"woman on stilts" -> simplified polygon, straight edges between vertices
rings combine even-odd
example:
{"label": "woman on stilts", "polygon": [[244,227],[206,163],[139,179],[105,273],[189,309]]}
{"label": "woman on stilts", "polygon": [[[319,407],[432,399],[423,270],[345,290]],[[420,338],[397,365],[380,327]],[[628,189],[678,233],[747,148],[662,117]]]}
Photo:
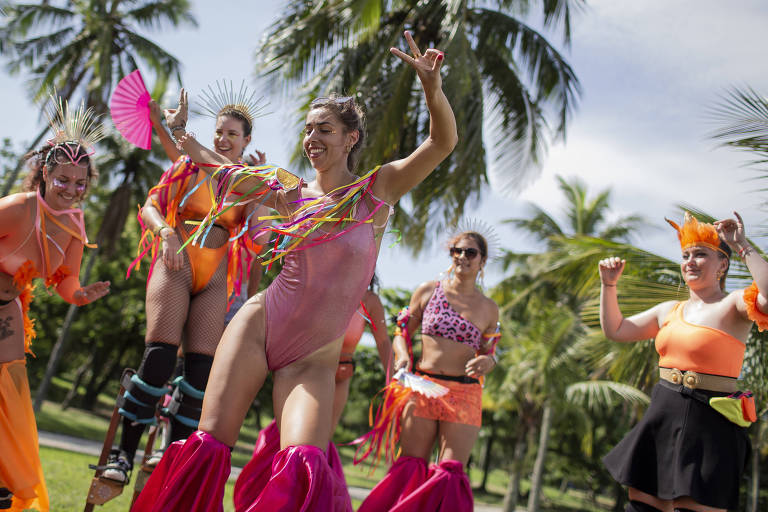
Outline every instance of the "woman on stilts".
{"label": "woman on stilts", "polygon": [[[271,259],[285,257],[282,271],[265,291],[248,301],[228,326],[217,351],[203,407],[199,430],[183,443],[173,443],[139,497],[134,510],[170,510],[203,511],[222,510],[223,487],[230,470],[230,454],[247,410],[270,370],[274,378],[273,400],[282,448],[274,459],[270,481],[247,510],[279,510],[348,511],[348,491],[330,469],[324,451],[331,437],[334,383],[344,333],[372,276],[382,234],[394,203],[427,176],[453,149],[457,141],[455,118],[441,87],[442,52],[431,48],[422,54],[406,31],[412,57],[396,49],[390,50],[415,70],[423,88],[430,115],[430,137],[405,159],[384,164],[360,177],[353,173],[364,135],[361,111],[352,98],[319,98],[312,103],[305,121],[303,148],[316,172],[315,180],[306,184],[283,171],[238,166],[199,145],[190,135],[180,137],[193,160],[215,165],[205,168],[218,177],[220,187],[264,196],[286,221],[273,231],[281,236],[271,247]],[[168,111],[167,118],[172,126],[178,112]]]}
{"label": "woman on stilts", "polygon": [[[160,109],[153,100],[150,105],[152,123],[166,154],[173,164],[150,191],[140,214],[142,233],[140,253],[132,268],[138,268],[142,257],[149,254],[151,259],[147,281],[145,350],[137,372],[117,405],[122,418],[120,444],[112,453],[102,477],[127,484],[141,436],[148,425],[154,424],[157,407],[169,391],[167,384],[175,369],[179,347],[183,348],[183,368],[181,376],[174,380],[173,398],[161,411],[170,418],[170,441],[186,439],[197,427],[214,353],[223,332],[227,304],[248,278],[250,265],[258,265],[249,254],[250,249],[261,250],[248,235],[248,229],[258,225],[258,217],[268,215],[269,210],[255,201],[240,202],[227,210],[210,229],[199,243],[180,249],[212,207],[211,179],[193,163],[171,137],[184,132],[187,118],[178,119],[166,129],[162,124]],[[235,162],[241,161],[251,137],[253,119],[261,110],[256,99],[243,88],[236,92],[230,84],[219,84],[205,95],[205,109],[216,121],[213,143],[215,152]],[[143,467],[150,473],[162,457],[162,451],[155,451]],[[258,152],[258,164],[263,163],[264,155]]]}

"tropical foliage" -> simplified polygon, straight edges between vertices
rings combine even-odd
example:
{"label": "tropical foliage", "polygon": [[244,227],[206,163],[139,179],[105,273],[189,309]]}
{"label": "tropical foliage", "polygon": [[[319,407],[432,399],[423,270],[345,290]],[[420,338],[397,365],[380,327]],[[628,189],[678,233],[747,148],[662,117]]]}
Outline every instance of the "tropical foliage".
{"label": "tropical foliage", "polygon": [[490,141],[494,167],[508,188],[518,189],[534,177],[550,140],[563,137],[580,91],[578,80],[560,50],[526,20],[541,16],[544,31],[558,31],[567,46],[574,12],[584,4],[582,0],[558,0],[549,2],[446,0],[427,2],[416,0],[313,0],[289,3],[263,40],[257,70],[271,80],[272,88],[296,94],[305,108],[313,97],[339,92],[356,96],[365,106],[368,113],[368,141],[361,165],[366,168],[410,154],[429,133],[428,113],[413,70],[381,49],[401,45],[403,30],[410,30],[419,48],[438,48],[446,53],[443,76],[444,89],[453,107],[459,129],[459,142],[452,155],[415,190],[394,220],[408,244],[418,250],[427,240],[427,233],[438,233],[442,225],[459,220],[468,202],[477,201],[489,178],[485,141]]}

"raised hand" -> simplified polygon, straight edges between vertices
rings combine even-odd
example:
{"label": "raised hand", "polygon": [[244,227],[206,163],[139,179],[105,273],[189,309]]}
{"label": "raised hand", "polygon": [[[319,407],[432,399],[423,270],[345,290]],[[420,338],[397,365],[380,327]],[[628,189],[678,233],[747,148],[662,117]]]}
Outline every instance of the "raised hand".
{"label": "raised hand", "polygon": [[150,120],[154,126],[160,126],[163,114],[162,110],[154,99],[149,102],[150,116]]}
{"label": "raised hand", "polygon": [[245,159],[245,163],[251,166],[258,166],[266,164],[266,153],[258,150],[254,150],[256,154],[248,154]]}
{"label": "raised hand", "polygon": [[417,73],[425,91],[440,89],[442,84],[440,73],[440,68],[444,58],[443,52],[433,48],[428,49],[422,54],[413,39],[409,31],[405,31],[404,36],[410,48],[413,57],[396,48],[390,48],[390,52],[414,68]]}
{"label": "raised hand", "polygon": [[736,251],[748,245],[746,239],[743,221],[739,214],[734,211],[735,219],[726,219],[714,222],[714,225],[720,238],[728,244],[730,248]]}
{"label": "raised hand", "polygon": [[625,260],[617,257],[610,257],[599,261],[598,267],[600,278],[603,284],[610,286],[616,285],[625,267]]}
{"label": "raised hand", "polygon": [[172,130],[177,127],[185,127],[188,119],[188,94],[183,87],[180,91],[178,109],[165,109],[164,112],[166,123],[170,130]]}

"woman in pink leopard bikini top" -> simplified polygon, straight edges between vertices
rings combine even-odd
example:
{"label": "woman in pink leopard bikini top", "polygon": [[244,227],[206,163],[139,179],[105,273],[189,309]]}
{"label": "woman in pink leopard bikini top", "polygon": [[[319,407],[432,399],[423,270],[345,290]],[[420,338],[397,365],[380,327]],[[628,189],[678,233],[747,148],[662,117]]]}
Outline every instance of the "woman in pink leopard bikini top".
{"label": "woman in pink leopard bikini top", "polygon": [[[493,351],[497,338],[498,306],[476,286],[476,281],[488,258],[488,243],[478,232],[466,231],[455,236],[449,244],[452,263],[449,278],[444,281],[430,281],[419,286],[411,297],[405,329],[410,334],[421,328],[422,353],[412,372],[449,389],[448,393],[438,398],[429,398],[419,393],[413,393],[402,411],[400,443],[402,452],[385,477],[371,492],[358,512],[421,510],[428,512],[441,511],[472,512],[473,500],[468,478],[463,470],[480,429],[482,388],[479,379],[493,369],[496,363]],[[393,343],[395,355],[395,369],[411,369],[412,363],[404,332],[396,333]],[[428,468],[427,463],[438,439],[440,446],[437,465]],[[452,496],[441,504],[440,496]]]}

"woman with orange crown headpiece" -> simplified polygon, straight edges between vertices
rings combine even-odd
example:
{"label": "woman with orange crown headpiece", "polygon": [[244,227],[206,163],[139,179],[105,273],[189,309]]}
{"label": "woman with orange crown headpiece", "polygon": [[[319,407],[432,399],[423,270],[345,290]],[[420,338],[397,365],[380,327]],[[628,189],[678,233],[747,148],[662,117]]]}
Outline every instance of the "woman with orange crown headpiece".
{"label": "woman with orange crown headpiece", "polygon": [[[183,349],[182,373],[175,381],[171,399],[160,412],[169,417],[171,441],[184,439],[197,428],[203,398],[215,351],[224,329],[228,303],[247,287],[258,289],[261,266],[253,261],[252,252],[260,252],[259,239],[252,238],[261,217],[269,215],[269,210],[258,201],[243,201],[233,204],[240,196],[224,197],[226,211],[200,238],[198,243],[182,246],[190,237],[199,236],[198,226],[214,205],[214,183],[181,149],[172,137],[184,131],[187,119],[179,118],[167,130],[162,124],[162,113],[156,102],[150,101],[150,117],[163,148],[173,165],[162,175],[158,184],[150,190],[139,216],[142,232],[139,254],[129,270],[138,269],[140,260],[148,254],[151,259],[147,280],[145,350],[139,368],[117,405],[122,418],[120,444],[112,453],[102,476],[122,484],[127,484],[141,436],[148,425],[156,422],[156,409],[170,390],[165,385],[175,371],[179,347]],[[259,99],[243,85],[236,89],[231,82],[218,82],[204,91],[200,113],[216,119],[213,146],[216,153],[238,163],[247,159],[257,166],[263,163],[264,155],[246,157],[243,152],[250,142],[254,119],[264,113]],[[150,474],[162,456],[162,450],[157,450],[144,463],[143,470]]]}
{"label": "woman with orange crown headpiece", "polygon": [[39,460],[37,432],[26,372],[25,352],[31,353],[30,342],[35,335],[33,322],[28,316],[34,278],[41,278],[47,287],[51,287],[70,304],[85,305],[107,294],[109,290],[109,282],[97,282],[84,287],[80,285],[79,273],[84,245],[89,245],[85,231],[83,212],[74,205],[82,200],[91,181],[97,178],[97,172],[91,160],[94,144],[103,137],[102,128],[94,119],[92,111],[82,105],[75,111],[59,98],[50,97],[54,107],[48,114],[54,136],[42,148],[26,155],[31,171],[24,184],[24,192],[0,198],[0,337],[0,509],[49,511],[48,497]]}
{"label": "woman with orange crown headpiece", "polygon": [[[683,302],[667,301],[628,318],[622,317],[617,298],[617,285],[626,262],[614,256],[600,261],[599,272],[601,280],[600,317],[603,332],[610,340],[629,342],[654,338],[659,358],[660,381],[653,390],[650,406],[641,420],[603,460],[615,480],[629,488],[628,512],[685,511],[723,511],[737,508],[740,482],[750,448],[746,427],[756,420],[755,407],[751,393],[737,391],[736,382],[741,370],[747,339],[754,322],[761,331],[768,326],[768,264],[746,240],[742,218],[734,212],[736,218],[718,221],[713,224],[703,223],[686,213],[683,225],[668,221],[677,231],[682,251],[681,272],[689,291],[689,299]],[[745,263],[754,280],[750,287],[726,293],[724,284],[733,250]]]}

